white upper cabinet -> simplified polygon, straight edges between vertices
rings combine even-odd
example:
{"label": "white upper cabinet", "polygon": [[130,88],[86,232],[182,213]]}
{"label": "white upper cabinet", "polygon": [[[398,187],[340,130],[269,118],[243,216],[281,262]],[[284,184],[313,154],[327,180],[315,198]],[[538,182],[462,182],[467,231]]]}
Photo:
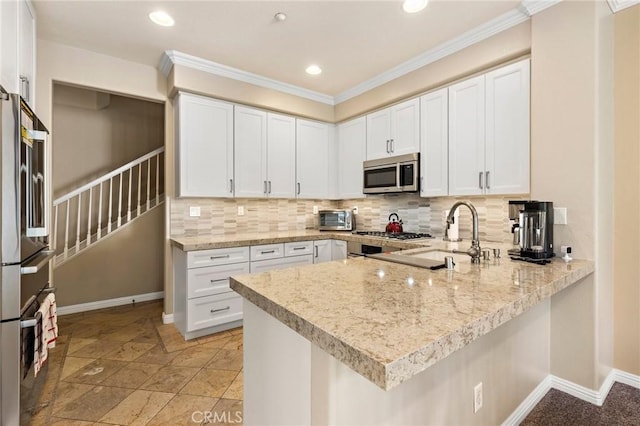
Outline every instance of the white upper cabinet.
{"label": "white upper cabinet", "polygon": [[295,198],[295,118],[236,105],[234,122],[235,156],[234,174],[235,178],[235,196],[252,198],[267,197]]}
{"label": "white upper cabinet", "polygon": [[180,93],[177,97],[176,116],[176,138],[178,173],[177,195],[181,197],[233,197],[233,104],[191,94]]}
{"label": "white upper cabinet", "polygon": [[262,197],[267,196],[268,189],[267,180],[267,112],[236,105],[234,111],[234,148],[235,152],[234,161],[235,197]]}
{"label": "white upper cabinet", "polygon": [[530,171],[530,160],[529,65],[530,60],[526,59],[492,71],[449,87],[449,195],[512,194],[524,194],[529,192]]}
{"label": "white upper cabinet", "polygon": [[486,93],[486,148],[485,159],[486,163],[485,188],[487,194],[524,194],[530,191],[530,64],[527,59],[490,72],[485,75]]}
{"label": "white upper cabinet", "polygon": [[296,168],[296,121],[294,117],[269,113],[267,115],[267,168],[268,194],[271,197],[290,198],[295,198]]}
{"label": "white upper cabinet", "polygon": [[449,195],[478,195],[484,193],[485,137],[485,116],[484,75],[458,83],[449,87]]}
{"label": "white upper cabinet", "polygon": [[325,123],[296,119],[296,170],[297,174],[296,191],[297,198],[320,199],[326,199],[330,197],[329,166],[329,132],[330,126]]}
{"label": "white upper cabinet", "polygon": [[408,154],[419,151],[420,137],[420,121],[419,113],[420,103],[419,99],[415,98],[367,115],[367,146],[366,151],[367,159],[383,158],[387,156]]}
{"label": "white upper cabinet", "polygon": [[363,198],[363,163],[366,158],[366,121],[365,117],[361,117],[338,125],[338,154],[337,159],[339,163],[337,197],[342,199],[349,198]]}
{"label": "white upper cabinet", "polygon": [[424,197],[444,196],[448,195],[448,89],[444,88],[420,97],[421,128],[420,135],[420,171],[421,175],[420,190],[420,195]]}
{"label": "white upper cabinet", "polygon": [[2,30],[0,34],[0,83],[9,93],[20,93],[33,109],[35,105],[35,65],[36,27],[35,14],[32,4],[25,0],[18,1],[0,1],[0,26]]}

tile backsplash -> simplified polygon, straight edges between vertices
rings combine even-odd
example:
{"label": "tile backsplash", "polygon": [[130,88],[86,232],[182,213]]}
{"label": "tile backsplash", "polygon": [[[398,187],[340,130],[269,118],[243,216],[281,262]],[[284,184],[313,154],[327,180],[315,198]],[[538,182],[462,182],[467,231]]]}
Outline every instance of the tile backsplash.
{"label": "tile backsplash", "polygon": [[[317,215],[313,215],[313,206],[323,209],[358,207],[359,213],[356,217],[356,228],[363,230],[384,230],[390,213],[396,212],[403,221],[403,229],[408,232],[426,232],[441,238],[444,234],[445,211],[457,201],[462,200],[470,201],[478,211],[480,240],[491,241],[510,242],[512,238],[508,216],[508,199],[526,199],[528,195],[514,196],[421,198],[416,194],[401,194],[399,195],[379,195],[358,199],[335,201],[321,200],[269,199],[221,199],[183,198],[170,200],[171,206],[171,229],[170,233],[171,237],[186,236],[217,235],[316,229],[318,224]],[[461,207],[459,225],[461,239],[468,240],[471,236],[471,215],[467,208]],[[189,217],[190,206],[200,207],[201,213],[200,217]],[[240,206],[244,207],[244,216],[238,216],[238,210]]]}

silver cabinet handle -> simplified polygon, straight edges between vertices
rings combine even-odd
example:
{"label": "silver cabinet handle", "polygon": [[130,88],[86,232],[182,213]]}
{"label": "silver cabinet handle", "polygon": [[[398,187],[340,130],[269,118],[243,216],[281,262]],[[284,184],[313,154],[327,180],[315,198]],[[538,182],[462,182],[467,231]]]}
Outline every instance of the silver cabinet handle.
{"label": "silver cabinet handle", "polygon": [[230,193],[231,193],[235,192],[232,190],[234,190],[233,185],[233,179],[230,179]]}
{"label": "silver cabinet handle", "polygon": [[265,180],[263,184],[264,187],[263,192],[265,194],[267,194],[267,181]]}
{"label": "silver cabinet handle", "polygon": [[210,283],[213,284],[223,282],[225,282],[229,279],[221,279],[213,280],[214,279],[210,280]]}
{"label": "silver cabinet handle", "polygon": [[392,154],[394,151],[394,139],[391,139],[390,142],[390,150]]}
{"label": "silver cabinet handle", "polygon": [[486,189],[490,189],[489,178],[489,171],[486,171],[485,174],[485,181]]}
{"label": "silver cabinet handle", "polygon": [[272,191],[271,190],[271,181],[268,181],[268,192],[270,195]]}
{"label": "silver cabinet handle", "polygon": [[228,307],[218,309],[214,309],[210,310],[210,313],[215,313],[225,311],[230,309],[230,306],[226,306]]}
{"label": "silver cabinet handle", "polygon": [[301,191],[301,186],[299,181],[297,184],[297,195],[300,195]]}
{"label": "silver cabinet handle", "polygon": [[306,248],[303,246],[299,247],[294,247],[293,250],[295,251],[299,250],[303,250]]}
{"label": "silver cabinet handle", "polygon": [[314,247],[315,251],[315,256],[317,259],[318,255],[318,246],[316,246]]}
{"label": "silver cabinet handle", "polygon": [[483,189],[483,172],[479,172],[479,188],[482,189]]}
{"label": "silver cabinet handle", "polygon": [[265,250],[260,252],[262,253],[260,254],[271,254],[275,253],[275,250]]}
{"label": "silver cabinet handle", "polygon": [[30,84],[29,80],[27,76],[21,75],[19,78],[22,85],[21,90],[21,94],[26,101],[30,103]]}
{"label": "silver cabinet handle", "polygon": [[210,256],[210,260],[214,260],[219,259],[228,258],[231,256],[228,254],[224,254],[226,255]]}
{"label": "silver cabinet handle", "polygon": [[389,153],[390,153],[390,149],[389,144],[390,146],[390,140],[386,140],[386,152]]}

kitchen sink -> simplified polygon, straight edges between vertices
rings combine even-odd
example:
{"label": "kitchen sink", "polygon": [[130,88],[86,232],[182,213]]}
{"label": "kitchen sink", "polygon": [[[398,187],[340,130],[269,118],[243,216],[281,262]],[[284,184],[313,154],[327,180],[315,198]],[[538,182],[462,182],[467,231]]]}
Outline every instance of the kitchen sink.
{"label": "kitchen sink", "polygon": [[429,249],[431,250],[416,251],[414,250],[396,252],[367,255],[368,257],[389,262],[403,264],[428,269],[439,269],[444,268],[444,260],[446,256],[452,256],[455,263],[470,263],[470,257],[465,254],[459,254],[446,251]]}

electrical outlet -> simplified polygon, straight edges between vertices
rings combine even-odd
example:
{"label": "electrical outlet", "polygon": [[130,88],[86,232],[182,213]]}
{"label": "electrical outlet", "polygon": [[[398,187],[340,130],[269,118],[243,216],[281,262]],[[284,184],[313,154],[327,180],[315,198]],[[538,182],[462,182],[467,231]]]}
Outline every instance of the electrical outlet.
{"label": "electrical outlet", "polygon": [[237,211],[237,215],[240,216],[244,216],[245,213],[244,206],[238,206]]}
{"label": "electrical outlet", "polygon": [[557,225],[566,225],[567,223],[567,208],[555,208],[554,206],[554,224]]}
{"label": "electrical outlet", "polygon": [[319,208],[318,210],[318,206],[314,205],[313,208],[313,214],[318,214]]}
{"label": "electrical outlet", "polygon": [[483,405],[483,387],[482,382],[479,382],[474,388],[474,413],[478,412],[482,407]]}
{"label": "electrical outlet", "polygon": [[199,206],[190,206],[189,209],[189,216],[192,217],[198,217],[201,215],[201,211]]}
{"label": "electrical outlet", "polygon": [[353,210],[353,214],[356,215],[358,214],[358,206],[354,206],[352,210]]}

